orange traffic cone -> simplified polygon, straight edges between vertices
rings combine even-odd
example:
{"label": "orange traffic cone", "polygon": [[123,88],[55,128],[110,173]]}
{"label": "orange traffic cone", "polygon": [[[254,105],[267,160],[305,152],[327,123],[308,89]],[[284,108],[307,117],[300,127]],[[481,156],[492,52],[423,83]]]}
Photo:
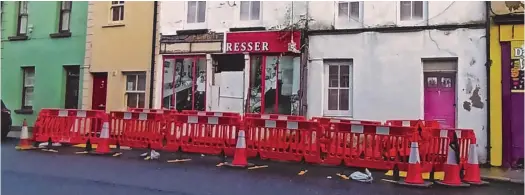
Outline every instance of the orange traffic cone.
{"label": "orange traffic cone", "polygon": [[29,134],[26,119],[24,119],[23,124],[21,128],[20,141],[17,147],[15,148],[22,150],[32,149],[34,148],[31,143],[31,141],[29,137]]}
{"label": "orange traffic cone", "polygon": [[405,185],[421,187],[428,187],[433,184],[431,183],[433,182],[427,182],[423,180],[422,175],[422,168],[420,162],[420,158],[419,154],[418,143],[416,142],[412,142],[411,145],[407,175],[405,179],[406,180],[400,180],[397,184]]}
{"label": "orange traffic cone", "polygon": [[444,164],[444,177],[443,181],[436,181],[436,183],[443,185],[454,187],[467,187],[471,185],[464,183],[461,182],[460,175],[460,167],[458,164],[456,157],[456,153],[451,146],[449,146],[447,160],[446,164]]}
{"label": "orange traffic cone", "polygon": [[112,153],[110,148],[109,139],[109,124],[106,120],[103,124],[99,140],[95,153],[98,154],[108,154]]}
{"label": "orange traffic cone", "polygon": [[469,184],[474,185],[485,185],[489,184],[488,182],[484,181],[481,180],[480,174],[480,170],[478,162],[478,158],[476,148],[476,144],[470,144],[469,149],[469,155],[465,170],[464,181]]}
{"label": "orange traffic cone", "polygon": [[246,148],[245,131],[243,130],[239,130],[238,136],[237,138],[236,149],[234,153],[234,158],[232,162],[231,163],[227,162],[224,163],[224,165],[232,167],[246,168],[254,165],[252,163],[248,163],[247,159]]}

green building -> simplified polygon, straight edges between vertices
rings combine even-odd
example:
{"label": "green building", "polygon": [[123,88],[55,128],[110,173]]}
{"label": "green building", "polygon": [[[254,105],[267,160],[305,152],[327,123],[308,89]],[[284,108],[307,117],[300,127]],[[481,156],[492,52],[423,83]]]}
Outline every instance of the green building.
{"label": "green building", "polygon": [[23,120],[27,119],[28,125],[32,127],[41,108],[77,108],[81,101],[82,69],[85,54],[88,2],[24,1],[2,1],[1,32],[1,42],[2,46],[1,55],[1,98],[12,112],[13,126],[21,126]]}

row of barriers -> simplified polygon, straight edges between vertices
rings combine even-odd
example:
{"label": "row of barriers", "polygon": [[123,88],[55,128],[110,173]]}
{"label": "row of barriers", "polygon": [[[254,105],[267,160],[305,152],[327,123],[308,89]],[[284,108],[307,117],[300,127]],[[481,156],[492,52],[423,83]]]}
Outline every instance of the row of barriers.
{"label": "row of barriers", "polygon": [[461,166],[466,163],[470,145],[476,141],[474,131],[469,129],[455,129],[441,128],[436,121],[408,120],[390,120],[383,123],[375,121],[352,120],[315,117],[309,120],[302,116],[247,114],[243,116],[238,113],[190,111],[177,112],[172,110],[134,109],[125,112],[113,111],[108,114],[103,111],[87,110],[42,109],[34,126],[33,139],[37,142],[59,142],[65,144],[96,144],[99,140],[102,123],[109,122],[110,143],[114,145],[152,149],[170,152],[182,152],[233,156],[235,149],[238,130],[245,129],[247,156],[280,161],[306,162],[315,164],[340,165],[385,170],[390,170],[395,167],[403,171],[407,169],[410,143],[416,140],[419,144],[420,160],[424,172],[441,171],[447,159],[449,145],[455,145],[458,162]]}

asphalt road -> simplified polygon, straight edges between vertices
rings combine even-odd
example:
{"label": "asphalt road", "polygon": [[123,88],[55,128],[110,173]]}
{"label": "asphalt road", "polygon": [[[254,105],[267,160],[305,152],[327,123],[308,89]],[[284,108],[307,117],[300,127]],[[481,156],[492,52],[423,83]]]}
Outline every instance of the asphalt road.
{"label": "asphalt road", "polygon": [[[16,140],[7,140],[1,144],[1,194],[16,195],[27,195],[31,194],[50,195],[173,195],[339,195],[383,195],[387,194],[412,195],[418,194],[433,195],[487,195],[500,194],[511,195],[524,194],[524,185],[501,183],[493,183],[489,186],[454,189],[437,186],[427,189],[417,189],[400,186],[379,180],[384,175],[380,172],[373,172],[375,179],[374,183],[368,184],[347,180],[342,180],[334,174],[342,171],[348,175],[355,170],[330,167],[322,167],[270,162],[255,162],[259,165],[268,164],[268,168],[252,170],[245,170],[229,169],[225,167],[215,167],[220,158],[213,156],[191,155],[192,161],[176,164],[164,162],[174,156],[162,154],[163,161],[144,161],[138,157],[139,151],[124,152],[122,157],[75,155],[76,148],[60,149],[58,153],[53,153],[38,151],[15,151]],[[302,176],[296,175],[302,168],[307,168],[308,172]],[[327,176],[333,177],[328,180]]]}

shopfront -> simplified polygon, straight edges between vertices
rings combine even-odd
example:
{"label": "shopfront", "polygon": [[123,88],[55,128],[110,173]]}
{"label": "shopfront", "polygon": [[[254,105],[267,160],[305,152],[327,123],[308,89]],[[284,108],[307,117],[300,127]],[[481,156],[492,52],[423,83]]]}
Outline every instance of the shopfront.
{"label": "shopfront", "polygon": [[299,96],[301,72],[301,68],[300,63],[301,55],[299,51],[301,44],[300,40],[301,34],[299,31],[265,31],[263,32],[234,32],[226,34],[225,57],[230,60],[242,56],[243,67],[233,70],[224,67],[227,66],[233,66],[233,62],[229,64],[228,60],[218,61],[215,76],[214,85],[219,86],[217,110],[228,111],[254,113],[298,115],[299,111]]}
{"label": "shopfront", "polygon": [[187,110],[207,110],[207,103],[210,99],[208,91],[209,72],[211,72],[211,53],[222,53],[223,33],[208,33],[200,35],[183,35],[161,36],[161,46],[160,50],[163,59],[162,70],[162,79],[161,102],[162,108],[166,109]]}

